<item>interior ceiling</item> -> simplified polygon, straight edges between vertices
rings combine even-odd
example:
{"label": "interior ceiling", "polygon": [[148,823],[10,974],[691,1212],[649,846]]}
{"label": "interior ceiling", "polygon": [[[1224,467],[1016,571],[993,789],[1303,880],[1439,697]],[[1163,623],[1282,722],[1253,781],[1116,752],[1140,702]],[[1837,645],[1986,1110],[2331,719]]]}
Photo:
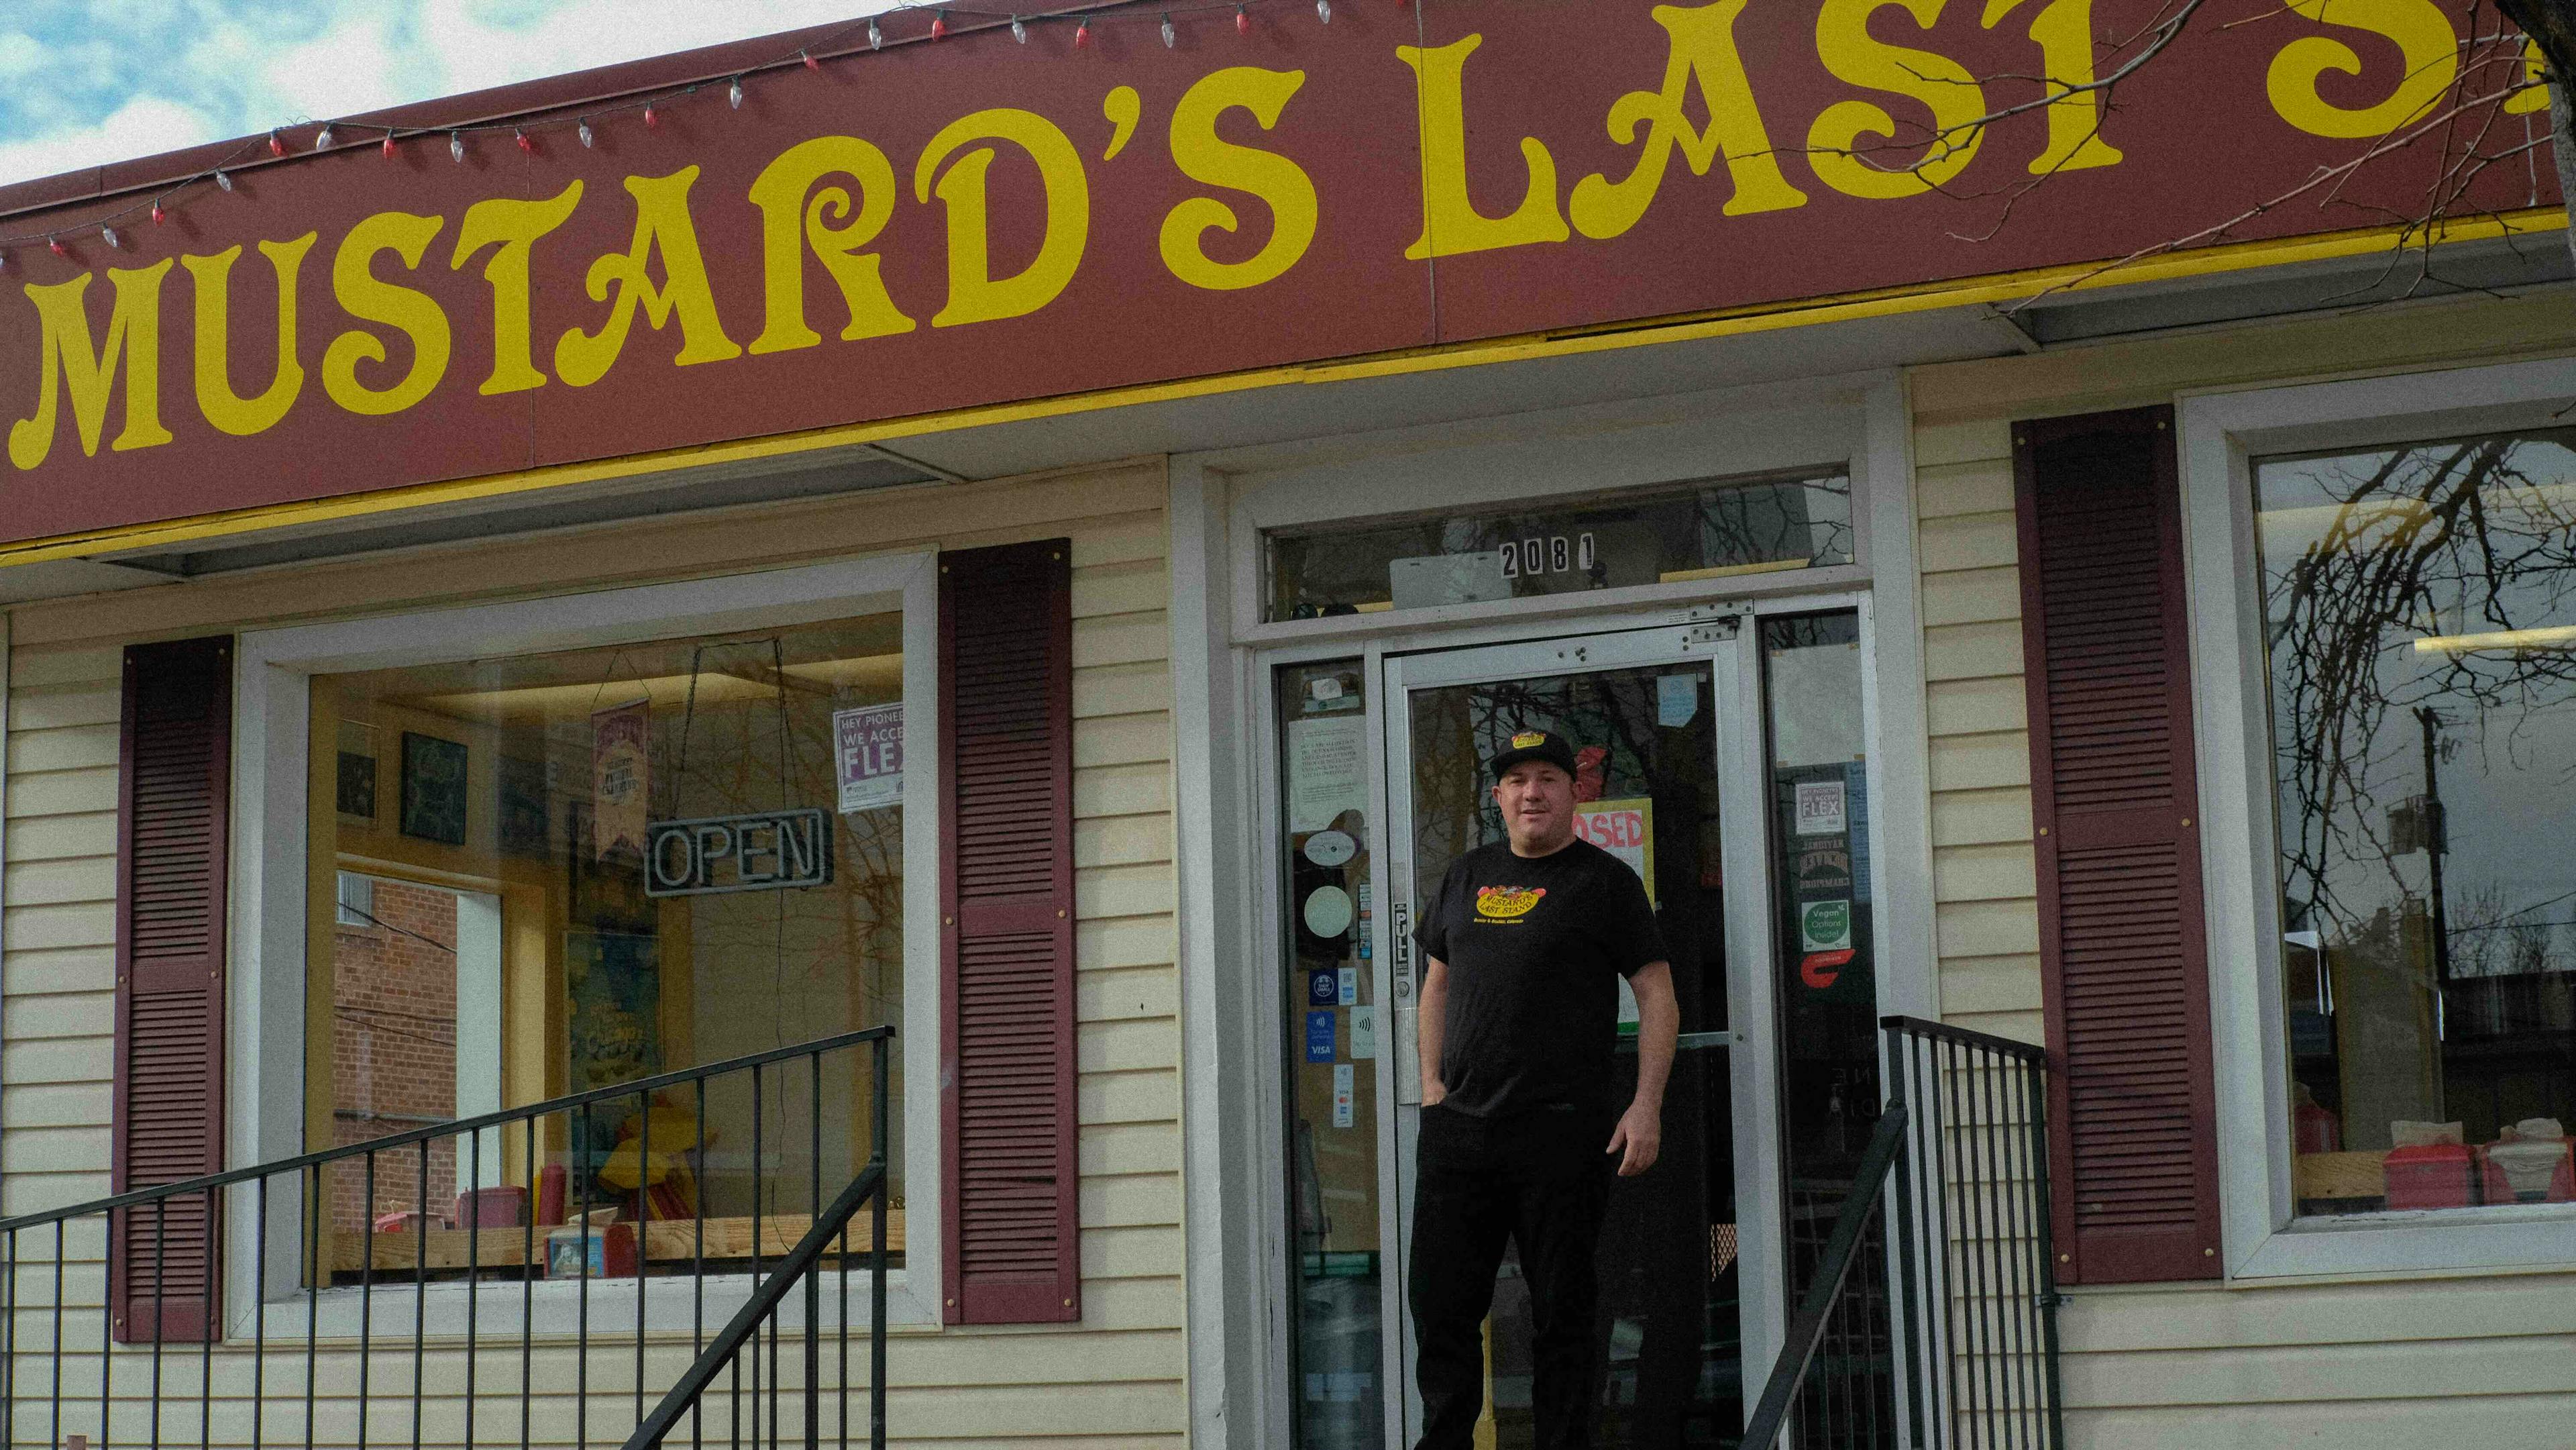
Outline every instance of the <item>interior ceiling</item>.
{"label": "interior ceiling", "polygon": [[2429,269],[2412,253],[2392,253],[2205,279],[2061,293],[2007,311],[1981,305],[1395,375],[1342,377],[974,426],[875,445],[668,473],[511,499],[482,500],[219,540],[188,552],[132,551],[0,569],[0,603],[129,587],[292,562],[907,485],[990,478],[1148,455],[1241,448],[1568,406],[2048,349],[2125,337],[2470,294],[2495,295],[2566,283],[2571,271],[2566,247],[2553,235],[2446,246]]}

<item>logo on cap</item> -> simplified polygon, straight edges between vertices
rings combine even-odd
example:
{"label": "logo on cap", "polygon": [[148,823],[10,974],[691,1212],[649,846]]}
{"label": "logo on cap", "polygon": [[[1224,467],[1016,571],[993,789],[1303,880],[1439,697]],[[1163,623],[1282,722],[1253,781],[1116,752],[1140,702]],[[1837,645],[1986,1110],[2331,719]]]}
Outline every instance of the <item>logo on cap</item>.
{"label": "logo on cap", "polygon": [[1547,738],[1544,732],[1526,731],[1515,734],[1511,740],[1511,748],[1516,749],[1525,749],[1538,747],[1544,744]]}

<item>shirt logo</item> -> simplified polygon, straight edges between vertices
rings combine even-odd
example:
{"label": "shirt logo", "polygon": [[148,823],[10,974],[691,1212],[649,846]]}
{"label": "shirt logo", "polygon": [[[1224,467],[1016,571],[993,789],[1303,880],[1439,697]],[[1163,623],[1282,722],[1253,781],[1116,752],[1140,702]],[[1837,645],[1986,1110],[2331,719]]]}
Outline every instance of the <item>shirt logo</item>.
{"label": "shirt logo", "polygon": [[1510,886],[1486,886],[1478,888],[1476,909],[1478,918],[1489,921],[1501,921],[1519,918],[1530,912],[1547,893],[1545,889]]}
{"label": "shirt logo", "polygon": [[1546,740],[1545,733],[1532,731],[1517,733],[1511,739],[1511,749],[1526,749],[1541,746]]}

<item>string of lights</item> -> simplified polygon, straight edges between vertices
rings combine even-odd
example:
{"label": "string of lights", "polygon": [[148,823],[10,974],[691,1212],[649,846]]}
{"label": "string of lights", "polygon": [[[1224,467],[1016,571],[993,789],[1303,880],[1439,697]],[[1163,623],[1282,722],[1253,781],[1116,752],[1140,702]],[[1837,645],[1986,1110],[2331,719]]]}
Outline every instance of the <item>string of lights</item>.
{"label": "string of lights", "polygon": [[[1157,7],[1146,0],[1113,0],[1100,8],[1033,13],[929,0],[904,0],[883,13],[852,22],[763,61],[742,67],[725,80],[703,80],[638,92],[547,119],[505,118],[465,124],[416,126],[344,119],[317,122],[309,144],[298,150],[291,134],[301,127],[278,127],[246,140],[205,169],[166,184],[120,210],[59,229],[0,235],[0,273],[9,270],[11,249],[43,243],[55,256],[69,257],[71,242],[93,235],[111,250],[124,250],[129,239],[121,229],[143,218],[158,226],[191,194],[235,191],[235,173],[247,166],[271,166],[376,144],[388,159],[401,156],[406,143],[444,136],[452,163],[465,163],[475,139],[507,134],[520,151],[534,156],[543,135],[568,133],[585,149],[595,147],[600,127],[621,116],[638,115],[645,130],[658,130],[664,112],[721,83],[730,110],[743,107],[751,84],[760,76],[795,67],[816,71],[876,54],[891,45],[935,43],[959,32],[1006,30],[1022,45],[1039,26],[1071,27],[1073,48],[1090,49],[1096,32],[1115,26],[1151,27],[1165,48],[1177,48],[1183,25],[1230,17],[1239,36],[1253,31],[1252,11],[1305,8],[1309,0],[1203,0]],[[928,13],[928,27],[912,35],[893,35],[887,20]],[[1319,24],[1331,23],[1333,0],[1311,0]],[[1400,8],[1414,0],[1392,0]]]}

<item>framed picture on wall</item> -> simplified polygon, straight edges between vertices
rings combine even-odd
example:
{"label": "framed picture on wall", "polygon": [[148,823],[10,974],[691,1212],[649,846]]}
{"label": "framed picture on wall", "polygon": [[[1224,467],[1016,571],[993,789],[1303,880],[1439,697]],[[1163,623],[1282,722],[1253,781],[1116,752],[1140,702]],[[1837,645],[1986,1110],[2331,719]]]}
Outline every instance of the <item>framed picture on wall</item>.
{"label": "framed picture on wall", "polygon": [[463,743],[407,732],[403,736],[400,817],[400,832],[406,836],[458,846],[466,842],[468,748]]}
{"label": "framed picture on wall", "polygon": [[336,809],[342,816],[373,826],[377,815],[378,762],[375,729],[367,724],[343,721],[338,727],[336,761]]}
{"label": "framed picture on wall", "polygon": [[496,764],[498,845],[504,854],[542,859],[549,855],[551,824],[545,765],[541,762],[501,756]]}

